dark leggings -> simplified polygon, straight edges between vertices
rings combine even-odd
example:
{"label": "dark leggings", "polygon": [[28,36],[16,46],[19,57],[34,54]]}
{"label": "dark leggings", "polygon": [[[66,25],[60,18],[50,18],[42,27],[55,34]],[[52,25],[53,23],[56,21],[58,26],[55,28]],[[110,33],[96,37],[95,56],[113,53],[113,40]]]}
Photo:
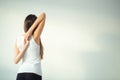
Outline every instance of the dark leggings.
{"label": "dark leggings", "polygon": [[32,73],[18,73],[17,75],[17,79],[15,80],[42,80],[42,76]]}

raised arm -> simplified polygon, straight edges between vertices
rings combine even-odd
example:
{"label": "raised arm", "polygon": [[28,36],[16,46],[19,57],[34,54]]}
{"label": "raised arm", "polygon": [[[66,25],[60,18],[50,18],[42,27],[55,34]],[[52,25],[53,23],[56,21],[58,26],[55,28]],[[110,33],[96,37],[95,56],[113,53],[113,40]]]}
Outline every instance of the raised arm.
{"label": "raised arm", "polygon": [[[42,13],[40,16],[39,15],[35,22],[33,23],[33,25],[30,27],[30,29],[27,31],[27,33],[26,33],[26,38],[28,39],[32,34],[33,33],[33,36],[35,40],[38,40],[42,32],[45,23],[46,16],[45,13]],[[33,33],[33,31],[35,32]],[[35,31],[34,30],[35,30]]]}

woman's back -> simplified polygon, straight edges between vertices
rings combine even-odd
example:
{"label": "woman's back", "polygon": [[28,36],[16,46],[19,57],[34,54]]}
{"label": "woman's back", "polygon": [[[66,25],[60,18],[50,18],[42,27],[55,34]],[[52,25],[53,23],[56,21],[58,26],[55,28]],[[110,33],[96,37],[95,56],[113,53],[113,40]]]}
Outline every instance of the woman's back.
{"label": "woman's back", "polygon": [[[22,64],[18,71],[18,73],[27,72],[32,72],[33,74],[33,72],[39,75],[41,75],[41,66],[40,51],[40,47],[35,41],[32,36],[30,39],[29,45],[22,59]],[[20,51],[21,51],[23,46],[24,46],[24,36],[19,36],[17,39],[17,46]]]}

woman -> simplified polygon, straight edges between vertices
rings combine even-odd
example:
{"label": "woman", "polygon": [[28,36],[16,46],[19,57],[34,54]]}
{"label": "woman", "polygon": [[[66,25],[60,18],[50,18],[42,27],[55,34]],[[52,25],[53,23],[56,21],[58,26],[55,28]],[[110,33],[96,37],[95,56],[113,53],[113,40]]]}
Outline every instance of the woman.
{"label": "woman", "polygon": [[41,62],[41,59],[43,59],[43,48],[41,43],[40,36],[42,32],[45,22],[46,17],[45,13],[42,13],[40,16],[36,17],[36,16],[31,14],[27,16],[24,22],[24,28],[25,34],[21,36],[18,37],[15,43],[14,56],[14,63],[17,64],[22,58],[22,64],[19,69],[18,72],[17,76],[17,80],[42,80]]}

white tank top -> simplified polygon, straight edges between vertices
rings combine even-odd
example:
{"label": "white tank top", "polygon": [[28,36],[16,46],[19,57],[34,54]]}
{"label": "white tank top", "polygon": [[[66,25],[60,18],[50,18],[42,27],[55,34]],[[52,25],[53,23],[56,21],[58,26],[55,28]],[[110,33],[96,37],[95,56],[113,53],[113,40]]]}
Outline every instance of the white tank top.
{"label": "white tank top", "polygon": [[[30,41],[29,45],[22,59],[22,63],[18,71],[18,73],[34,73],[40,75],[42,75],[41,66],[40,51],[40,47],[35,41],[32,36],[30,39]],[[21,36],[17,38],[17,46],[20,51],[21,51],[23,46],[24,46],[24,36]]]}

